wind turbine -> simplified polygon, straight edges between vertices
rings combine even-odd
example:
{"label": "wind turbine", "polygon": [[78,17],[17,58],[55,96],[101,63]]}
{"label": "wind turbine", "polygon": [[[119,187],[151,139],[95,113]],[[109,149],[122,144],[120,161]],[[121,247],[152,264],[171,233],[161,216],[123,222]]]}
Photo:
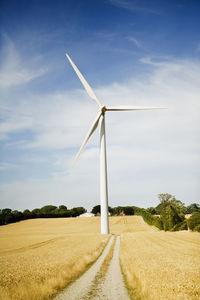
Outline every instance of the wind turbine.
{"label": "wind turbine", "polygon": [[99,111],[80,148],[76,156],[75,155],[74,163],[77,161],[81,153],[88,142],[90,138],[98,126],[100,121],[100,192],[101,214],[101,234],[109,234],[108,206],[108,195],[107,172],[107,166],[106,145],[105,122],[105,113],[108,111],[129,111],[142,110],[161,109],[165,109],[165,107],[151,107],[129,106],[107,107],[101,104],[101,103],[90,86],[85,79],[77,67],[70,58],[68,54],[65,54],[71,64],[73,68],[76,73],[89,96],[91,98],[95,101],[99,108]]}

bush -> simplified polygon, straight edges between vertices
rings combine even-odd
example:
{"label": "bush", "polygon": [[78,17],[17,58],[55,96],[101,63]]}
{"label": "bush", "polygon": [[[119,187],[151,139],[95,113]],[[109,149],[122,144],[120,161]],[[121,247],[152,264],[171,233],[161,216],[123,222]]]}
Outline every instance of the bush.
{"label": "bush", "polygon": [[143,208],[134,207],[135,214],[138,215],[142,216],[144,221],[148,224],[151,225],[155,226],[161,230],[163,229],[163,224],[161,218],[157,216],[153,216],[150,212]]}
{"label": "bush", "polygon": [[161,231],[163,228],[163,223],[160,217],[156,216],[157,217],[154,217],[153,221],[153,225],[160,229]]}
{"label": "bush", "polygon": [[156,208],[153,207],[149,207],[148,209],[147,207],[147,211],[153,215],[159,214],[158,213],[157,211]]}
{"label": "bush", "polygon": [[194,231],[196,231],[200,232],[200,224],[198,225],[194,228]]}
{"label": "bush", "polygon": [[177,224],[169,231],[177,231],[184,230],[188,230],[188,227],[187,222],[185,219],[184,221]]}
{"label": "bush", "polygon": [[200,213],[198,212],[199,213],[195,213],[187,220],[189,229],[193,231],[196,231],[196,227],[199,227],[200,225]]}

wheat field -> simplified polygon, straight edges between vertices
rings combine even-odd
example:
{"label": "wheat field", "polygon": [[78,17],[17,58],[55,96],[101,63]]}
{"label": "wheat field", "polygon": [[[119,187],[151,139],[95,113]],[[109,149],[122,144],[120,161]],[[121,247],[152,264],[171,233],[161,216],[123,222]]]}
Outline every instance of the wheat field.
{"label": "wheat field", "polygon": [[[110,236],[100,235],[100,217],[93,218],[76,218],[42,219],[29,220],[0,227],[0,300],[39,300],[47,299],[83,273],[97,258],[103,250]],[[123,273],[130,293],[134,299],[149,300],[156,299],[192,299],[196,300],[200,298],[200,288],[199,284],[200,272],[200,234],[192,232],[161,232],[156,228],[145,223],[141,217],[132,216],[128,217],[110,217],[110,225],[111,233],[121,235],[121,241],[120,260]]]}
{"label": "wheat field", "polygon": [[99,232],[99,218],[74,218],[66,219],[38,219],[25,221],[0,227],[0,299],[5,300],[10,299],[17,300],[46,299],[68,284],[88,268],[89,265],[96,260],[103,250],[108,240],[109,236],[102,236]]}
{"label": "wheat field", "polygon": [[[180,300],[186,299],[191,300],[195,300],[200,299],[200,234],[198,233],[186,231],[178,232],[169,232],[153,231],[149,226],[149,230],[123,233],[121,236],[120,263],[131,297],[136,300]],[[136,224],[138,222],[137,217],[135,217]]]}

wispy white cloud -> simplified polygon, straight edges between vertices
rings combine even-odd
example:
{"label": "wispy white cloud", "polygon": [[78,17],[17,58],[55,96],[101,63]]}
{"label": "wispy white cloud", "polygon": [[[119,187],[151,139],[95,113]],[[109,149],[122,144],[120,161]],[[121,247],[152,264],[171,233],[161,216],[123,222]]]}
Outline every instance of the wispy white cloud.
{"label": "wispy white cloud", "polygon": [[21,57],[20,58],[20,54],[15,47],[11,40],[9,40],[6,36],[6,42],[4,43],[4,47],[2,50],[3,61],[1,66],[0,73],[0,88],[7,88],[27,83],[28,82],[41,76],[47,72],[47,70],[43,68],[38,68],[38,69],[32,66],[30,69],[31,60],[32,62],[34,58],[30,58],[29,61],[23,61]]}
{"label": "wispy white cloud", "polygon": [[135,45],[136,46],[139,48],[142,48],[141,42],[137,41],[139,40],[137,39],[136,38],[132,36],[128,36],[127,39],[128,40],[131,42],[133,42]]}
{"label": "wispy white cloud", "polygon": [[135,0],[107,0],[108,3],[117,7],[123,8],[128,10],[131,11],[135,12],[135,11],[139,12],[155,14],[161,14],[161,12],[150,2],[145,3],[141,3],[141,1]]}
{"label": "wispy white cloud", "polygon": [[32,71],[24,69],[10,69],[4,68],[0,73],[0,87],[9,87],[26,83],[38,77],[39,77],[45,73],[45,70]]}

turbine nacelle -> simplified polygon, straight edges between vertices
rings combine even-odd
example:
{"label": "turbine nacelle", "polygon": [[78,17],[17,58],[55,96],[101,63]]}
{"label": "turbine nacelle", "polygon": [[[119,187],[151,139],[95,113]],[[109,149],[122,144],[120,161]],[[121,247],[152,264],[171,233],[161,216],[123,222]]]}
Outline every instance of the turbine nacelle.
{"label": "turbine nacelle", "polygon": [[101,112],[103,116],[107,110],[106,106],[102,106],[101,108]]}

